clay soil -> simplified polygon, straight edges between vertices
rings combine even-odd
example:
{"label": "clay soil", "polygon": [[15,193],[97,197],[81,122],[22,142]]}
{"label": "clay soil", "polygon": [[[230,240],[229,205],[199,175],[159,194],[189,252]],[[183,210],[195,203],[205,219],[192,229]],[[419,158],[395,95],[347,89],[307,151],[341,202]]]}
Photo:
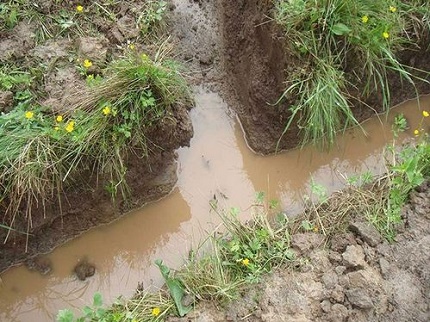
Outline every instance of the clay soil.
{"label": "clay soil", "polygon": [[[300,271],[281,270],[271,275],[260,285],[247,293],[241,301],[225,309],[216,308],[206,304],[181,321],[369,321],[428,321],[430,285],[429,233],[430,229],[430,188],[428,184],[412,195],[411,202],[405,209],[405,229],[392,246],[381,240],[371,246],[361,233],[346,232],[330,241],[329,247],[322,247],[320,235],[295,236],[297,251],[310,260]],[[249,147],[256,152],[266,154],[274,152],[278,140],[289,117],[288,102],[275,107],[267,104],[277,101],[284,88],[284,80],[293,66],[301,63],[284,53],[283,38],[278,28],[267,20],[270,8],[269,1],[257,0],[170,0],[168,10],[168,27],[175,50],[175,56],[189,71],[190,82],[195,85],[203,84],[218,90],[240,119]],[[63,197],[62,213],[55,201],[46,208],[46,216],[34,223],[26,254],[25,250],[26,238],[14,233],[0,249],[0,271],[42,253],[48,252],[58,245],[97,225],[115,220],[129,209],[157,199],[169,193],[176,181],[176,172],[174,150],[182,145],[187,145],[192,135],[192,128],[186,109],[173,110],[174,121],[170,118],[148,134],[162,149],[154,149],[149,159],[143,160],[130,156],[128,161],[129,183],[133,191],[130,203],[119,202],[113,205],[102,185],[94,185],[95,178],[69,188]],[[117,48],[135,40],[136,35],[125,26],[126,22],[134,19],[135,9],[141,5],[141,1],[124,1],[117,14],[118,22],[99,22],[97,39],[77,39],[59,38],[38,46],[34,41],[35,31],[31,23],[21,22],[13,30],[0,35],[0,63],[16,60],[23,64],[34,59],[48,59],[54,63],[67,61],[67,51],[72,50],[83,50],[91,57],[108,61],[117,54]],[[57,69],[52,67],[44,85],[47,101],[65,105],[68,99],[73,99],[73,89],[83,85],[74,69],[66,64],[60,64]],[[415,96],[415,91],[393,75],[390,79],[393,105]],[[421,69],[430,69],[430,52],[421,51],[417,53],[405,52],[401,54],[405,63]],[[365,100],[373,109],[360,105],[355,106],[353,112],[361,122],[381,110],[380,98],[375,95]],[[293,126],[286,134],[281,142],[281,149],[295,148],[299,142],[299,130]],[[4,109],[10,106],[10,93],[0,92],[0,104]],[[48,13],[54,8],[54,1],[44,1],[40,8]],[[430,86],[418,83],[420,94],[430,93]],[[146,50],[145,44],[137,43],[138,50]],[[88,43],[97,44],[89,48],[81,47]],[[0,239],[6,233],[0,230]],[[72,9],[77,4],[71,1]]]}

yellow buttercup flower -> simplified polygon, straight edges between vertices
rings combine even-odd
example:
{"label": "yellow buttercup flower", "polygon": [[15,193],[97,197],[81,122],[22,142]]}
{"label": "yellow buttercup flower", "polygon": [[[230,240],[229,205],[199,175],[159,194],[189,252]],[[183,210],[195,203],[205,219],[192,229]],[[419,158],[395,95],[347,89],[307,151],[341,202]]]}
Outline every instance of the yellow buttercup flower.
{"label": "yellow buttercup flower", "polygon": [[63,116],[62,115],[58,115],[56,118],[56,122],[60,123],[61,122],[63,121]]}
{"label": "yellow buttercup flower", "polygon": [[363,23],[367,23],[369,19],[367,15],[366,15],[361,18],[361,19]]}
{"label": "yellow buttercup flower", "polygon": [[242,259],[241,263],[243,264],[241,265],[248,266],[250,262],[248,258],[244,258],[246,259]]}
{"label": "yellow buttercup flower", "polygon": [[91,61],[87,59],[85,59],[83,65],[85,68],[89,68],[93,65]]}
{"label": "yellow buttercup flower", "polygon": [[429,117],[430,113],[429,115],[429,112],[424,110],[422,113],[423,117]]}
{"label": "yellow buttercup flower", "polygon": [[382,34],[383,38],[388,39],[389,37],[389,33],[387,32],[383,32]]}
{"label": "yellow buttercup flower", "polygon": [[417,130],[414,130],[414,135],[417,136],[419,135],[419,130],[415,129]]}
{"label": "yellow buttercup flower", "polygon": [[111,108],[109,106],[105,106],[102,111],[105,116],[106,114],[106,116],[110,114],[111,114]]}
{"label": "yellow buttercup flower", "polygon": [[79,12],[83,12],[84,9],[83,6],[79,5],[76,7],[76,11]]}
{"label": "yellow buttercup flower", "polygon": [[69,133],[73,131],[74,129],[75,122],[73,121],[69,121],[66,125],[65,130]]}
{"label": "yellow buttercup flower", "polygon": [[34,116],[34,112],[30,111],[26,111],[25,114],[25,118],[28,119],[32,119]]}
{"label": "yellow buttercup flower", "polygon": [[55,126],[54,129],[56,131],[58,131],[60,129],[59,126]]}
{"label": "yellow buttercup flower", "polygon": [[160,308],[158,307],[154,307],[156,308],[153,308],[151,313],[152,315],[153,316],[158,317],[161,312]]}
{"label": "yellow buttercup flower", "polygon": [[397,11],[397,8],[393,6],[391,6],[390,5],[389,10],[393,13]]}
{"label": "yellow buttercup flower", "polygon": [[132,43],[128,45],[128,47],[130,50],[134,50],[135,49],[135,45]]}

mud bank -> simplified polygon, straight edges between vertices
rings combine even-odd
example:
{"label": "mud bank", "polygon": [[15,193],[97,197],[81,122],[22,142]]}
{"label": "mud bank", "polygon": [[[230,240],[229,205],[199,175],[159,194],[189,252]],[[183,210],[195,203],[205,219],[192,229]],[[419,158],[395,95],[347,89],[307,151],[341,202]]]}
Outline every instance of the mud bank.
{"label": "mud bank", "polygon": [[[220,0],[220,7],[221,27],[223,35],[223,58],[228,85],[226,89],[229,96],[234,97],[235,103],[232,104],[242,124],[248,144],[255,152],[266,154],[275,152],[277,143],[291,115],[289,108],[293,102],[284,102],[278,105],[272,105],[278,100],[285,89],[285,81],[302,63],[289,53],[284,44],[286,40],[281,31],[274,21],[269,19],[272,6],[269,1],[255,0],[248,0],[234,1]],[[391,102],[392,106],[409,99],[415,98],[417,93],[422,94],[430,93],[430,85],[422,82],[417,82],[417,91],[405,81],[401,81],[398,75],[393,73],[388,76],[391,92]],[[363,99],[364,103],[353,106],[352,111],[357,120],[361,122],[372,116],[377,112],[383,112],[381,98],[376,93],[371,96]],[[422,49],[417,51],[407,51],[400,53],[402,63],[423,70],[430,70],[430,52]],[[284,135],[277,150],[295,148],[300,142],[299,128],[294,123]],[[364,84],[354,84],[358,88],[350,88],[351,93],[360,92]]]}
{"label": "mud bank", "polygon": [[[0,205],[1,218],[0,223],[7,227],[12,226],[13,230],[0,229],[0,272],[11,266],[16,265],[39,254],[50,252],[57,246],[95,226],[111,222],[130,210],[159,199],[171,192],[177,180],[175,150],[183,146],[188,146],[193,133],[192,125],[188,112],[193,106],[170,106],[165,115],[157,124],[147,128],[148,156],[143,158],[144,152],[131,149],[124,159],[127,170],[126,177],[131,193],[126,200],[119,195],[114,202],[106,187],[109,179],[93,173],[90,166],[76,177],[65,189],[45,203],[40,202],[31,209],[31,220],[24,216],[17,216],[15,220],[6,216],[8,204],[7,197]],[[20,21],[13,29],[2,29],[0,33],[0,65],[14,64],[25,70],[37,70],[39,74],[35,76],[26,71],[31,80],[28,91],[33,104],[52,108],[52,112],[60,114],[80,98],[82,93],[87,87],[86,73],[102,75],[104,66],[127,53],[127,44],[133,43],[137,50],[149,53],[154,51],[146,39],[137,38],[139,33],[124,27],[123,23],[137,19],[137,8],[144,6],[144,2],[137,1],[119,6],[115,12],[116,22],[100,17],[95,23],[98,28],[96,37],[83,35],[70,38],[66,35],[59,34],[45,41],[40,40],[40,30],[35,22]],[[14,97],[24,89],[20,86],[5,90],[0,85],[0,112],[8,112],[17,102]],[[59,10],[76,11],[73,3],[63,7],[51,1],[46,1],[40,7],[36,5],[35,10],[49,18],[57,14]],[[83,57],[90,59],[93,65],[86,71],[79,70]],[[91,3],[82,3],[87,8]],[[83,22],[82,28],[87,27]]]}

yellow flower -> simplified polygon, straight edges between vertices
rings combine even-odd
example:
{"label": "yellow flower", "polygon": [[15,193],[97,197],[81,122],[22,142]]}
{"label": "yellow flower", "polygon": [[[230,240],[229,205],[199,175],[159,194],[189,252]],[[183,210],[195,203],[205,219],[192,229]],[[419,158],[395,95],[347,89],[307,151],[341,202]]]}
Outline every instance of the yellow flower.
{"label": "yellow flower", "polygon": [[79,12],[83,12],[84,9],[83,6],[79,5],[76,7],[76,11]]}
{"label": "yellow flower", "polygon": [[424,110],[422,113],[423,117],[429,117],[430,113],[429,115],[429,112]]}
{"label": "yellow flower", "polygon": [[55,126],[54,129],[56,131],[58,131],[60,129],[59,126]]}
{"label": "yellow flower", "polygon": [[367,23],[369,19],[367,15],[366,15],[361,18],[361,19],[363,23]]}
{"label": "yellow flower", "polygon": [[90,68],[92,66],[92,62],[90,60],[86,59],[85,58],[83,65],[85,68]]}
{"label": "yellow flower", "polygon": [[158,307],[154,307],[156,308],[153,308],[151,313],[153,317],[154,316],[157,317],[161,312],[160,308]]}
{"label": "yellow flower", "polygon": [[419,135],[419,130],[415,129],[417,130],[414,130],[414,135],[417,136]]}
{"label": "yellow flower", "polygon": [[30,111],[26,111],[25,114],[25,118],[28,119],[32,119],[34,116],[34,112]]}
{"label": "yellow flower", "polygon": [[105,116],[106,114],[106,116],[110,114],[111,114],[111,110],[110,106],[105,106],[102,111]]}
{"label": "yellow flower", "polygon": [[75,122],[73,121],[71,121],[67,123],[65,129],[68,133],[72,132],[74,129]]}
{"label": "yellow flower", "polygon": [[56,118],[56,122],[60,123],[61,122],[63,121],[63,116],[62,115],[58,115]]}
{"label": "yellow flower", "polygon": [[383,32],[382,34],[383,38],[388,39],[389,37],[389,33],[387,32]]}
{"label": "yellow flower", "polygon": [[128,45],[128,47],[130,50],[134,50],[135,49],[135,45],[132,43]]}
{"label": "yellow flower", "polygon": [[390,5],[389,10],[393,13],[397,11],[397,8],[393,6],[391,6]]}
{"label": "yellow flower", "polygon": [[250,261],[249,260],[248,258],[244,258],[246,259],[242,259],[241,263],[243,264],[241,265],[248,266]]}

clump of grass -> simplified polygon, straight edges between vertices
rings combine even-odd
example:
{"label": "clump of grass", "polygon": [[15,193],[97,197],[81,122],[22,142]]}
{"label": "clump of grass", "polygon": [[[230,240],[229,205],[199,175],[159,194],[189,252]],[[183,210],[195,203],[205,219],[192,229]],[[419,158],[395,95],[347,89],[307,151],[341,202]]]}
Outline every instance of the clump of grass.
{"label": "clump of grass", "polygon": [[[348,90],[352,83],[364,84],[362,93],[352,99],[361,101],[376,92],[381,93],[383,108],[390,108],[390,91],[388,79],[389,72],[395,72],[403,79],[414,84],[414,78],[411,69],[401,63],[396,54],[403,49],[412,47],[414,41],[409,34],[413,25],[428,25],[428,8],[415,2],[411,3],[407,7],[400,2],[388,0],[378,1],[363,0],[355,1],[333,0],[279,0],[275,2],[274,20],[284,28],[287,46],[306,66],[306,72],[295,75],[288,82],[287,88],[281,98],[287,97],[296,101],[291,109],[292,115],[284,131],[288,130],[293,118],[299,116],[299,126],[304,132],[303,143],[312,142],[320,142],[324,147],[333,144],[336,132],[352,124],[357,124],[350,107],[351,99]],[[421,18],[417,21],[411,17],[415,12]],[[344,72],[349,74],[346,82]]]}
{"label": "clump of grass", "polygon": [[[428,111],[424,111],[419,127],[420,130],[415,130],[418,141],[399,150],[395,142],[389,146],[387,151],[392,158],[387,158],[387,169],[386,174],[378,178],[374,178],[368,173],[350,178],[348,188],[336,193],[317,204],[310,203],[305,213],[296,220],[292,229],[292,233],[300,229],[321,231],[325,235],[330,237],[340,231],[345,230],[351,218],[362,217],[372,223],[388,241],[394,241],[396,234],[396,226],[402,222],[402,209],[408,199],[410,192],[430,177],[430,143],[428,135],[422,128],[424,118],[429,117]],[[396,126],[396,130],[403,131],[408,127],[402,122],[400,128]]]}
{"label": "clump of grass", "polygon": [[[264,274],[281,265],[295,262],[294,254],[290,248],[289,222],[285,218],[269,225],[267,217],[268,212],[275,212],[275,203],[262,203],[263,194],[259,194],[257,203],[249,209],[253,214],[253,219],[249,222],[240,221],[238,217],[239,213],[238,209],[234,208],[227,212],[219,209],[212,203],[213,209],[222,219],[222,224],[200,246],[196,251],[192,252],[184,266],[178,271],[173,271],[164,266],[160,260],[156,262],[160,269],[167,286],[156,294],[139,291],[133,299],[126,301],[115,303],[111,308],[98,310],[101,304],[98,294],[93,307],[84,309],[84,318],[90,319],[98,312],[102,315],[97,318],[109,321],[125,320],[136,321],[159,321],[168,316],[175,315],[183,316],[191,309],[191,305],[185,307],[183,300],[185,293],[191,300],[191,304],[197,301],[214,301],[218,304],[224,304],[239,297],[247,285],[260,281]],[[71,322],[75,321],[73,314],[68,310],[61,310],[56,318],[61,322]]]}
{"label": "clump of grass", "polygon": [[166,48],[161,46],[153,61],[146,54],[140,55],[136,53],[112,63],[106,72],[107,76],[81,95],[81,99],[64,111],[53,114],[52,110],[33,103],[31,99],[23,101],[10,113],[0,116],[0,203],[5,212],[5,224],[13,229],[18,215],[27,220],[29,232],[32,225],[32,207],[44,208],[45,204],[60,196],[65,187],[69,185],[84,171],[92,171],[109,183],[107,187],[114,198],[120,191],[125,199],[128,188],[124,178],[127,171],[126,160],[131,152],[143,158],[147,156],[152,147],[146,136],[150,128],[156,125],[162,118],[167,118],[178,105],[192,105],[187,85],[176,64],[166,58]]}

